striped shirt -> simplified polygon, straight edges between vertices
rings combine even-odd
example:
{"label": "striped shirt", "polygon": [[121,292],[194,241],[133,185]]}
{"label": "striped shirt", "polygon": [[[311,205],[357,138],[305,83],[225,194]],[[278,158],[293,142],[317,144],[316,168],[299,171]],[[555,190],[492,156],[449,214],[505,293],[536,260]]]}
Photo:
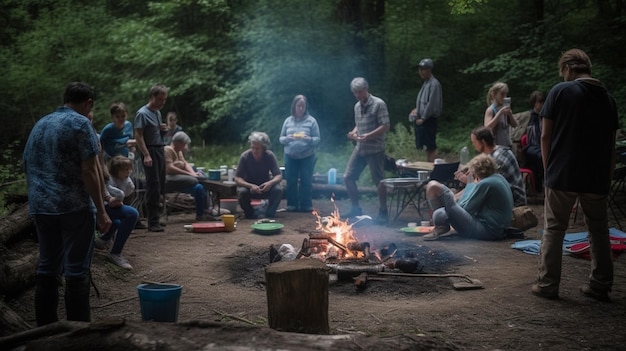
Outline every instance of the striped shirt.
{"label": "striped shirt", "polygon": [[499,145],[497,145],[491,155],[496,160],[498,171],[507,181],[509,184],[512,192],[514,205],[516,207],[526,205],[526,195],[524,186],[522,180],[522,178],[518,163],[513,153],[509,148]]}

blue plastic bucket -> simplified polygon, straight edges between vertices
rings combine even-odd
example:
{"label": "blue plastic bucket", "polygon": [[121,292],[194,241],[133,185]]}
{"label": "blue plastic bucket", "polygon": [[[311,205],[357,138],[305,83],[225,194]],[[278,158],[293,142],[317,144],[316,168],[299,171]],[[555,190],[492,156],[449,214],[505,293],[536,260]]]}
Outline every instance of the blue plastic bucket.
{"label": "blue plastic bucket", "polygon": [[177,322],[178,318],[179,304],[182,286],[175,284],[141,284],[137,286],[140,302],[142,320],[147,321],[152,320],[158,322]]}

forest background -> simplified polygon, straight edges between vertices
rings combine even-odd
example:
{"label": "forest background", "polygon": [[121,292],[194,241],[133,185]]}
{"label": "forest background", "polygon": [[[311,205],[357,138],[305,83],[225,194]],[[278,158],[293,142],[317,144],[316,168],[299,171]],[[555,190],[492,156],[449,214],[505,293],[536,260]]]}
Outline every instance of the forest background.
{"label": "forest background", "polygon": [[0,189],[4,193],[24,186],[20,160],[25,140],[37,120],[61,104],[63,89],[69,81],[82,80],[96,88],[95,125],[98,131],[110,121],[109,106],[120,100],[129,106],[131,123],[136,110],[148,101],[148,89],[158,82],[171,88],[163,113],[177,111],[183,129],[192,137],[191,159],[206,167],[235,164],[251,130],[263,130],[271,136],[275,153],[282,161],[282,149],[277,139],[295,94],[307,95],[310,113],[318,119],[323,140],[316,169],[322,172],[332,166],[342,171],[352,146],[344,135],[354,127],[353,108],[355,100],[348,86],[353,77],[362,76],[369,80],[371,93],[387,101],[393,128],[387,137],[388,153],[397,158],[420,159],[423,155],[415,150],[412,129],[407,118],[422,83],[415,65],[426,56],[435,62],[434,74],[443,86],[444,108],[440,121],[438,139],[440,154],[454,158],[462,146],[469,145],[469,131],[482,123],[488,87],[497,80],[508,83],[515,113],[529,109],[528,97],[533,90],[547,91],[560,80],[556,64],[561,52],[576,46],[591,55],[593,75],[602,80],[617,101],[622,122],[626,105],[625,0],[292,0],[171,0],[157,1],[109,0],[0,0],[0,144],[1,148]]}

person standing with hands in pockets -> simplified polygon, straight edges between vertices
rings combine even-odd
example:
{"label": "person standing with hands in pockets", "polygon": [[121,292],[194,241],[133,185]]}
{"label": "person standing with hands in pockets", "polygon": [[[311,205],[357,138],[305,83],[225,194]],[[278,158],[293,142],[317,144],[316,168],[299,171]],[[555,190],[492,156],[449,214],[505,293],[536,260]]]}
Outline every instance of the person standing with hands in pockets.
{"label": "person standing with hands in pockets", "polygon": [[412,110],[409,116],[409,121],[414,123],[415,133],[415,141],[417,150],[421,150],[425,147],[428,161],[433,162],[437,157],[437,147],[436,142],[437,124],[438,118],[442,111],[442,88],[440,82],[433,76],[432,72],[434,65],[431,59],[425,58],[419,62],[418,67],[420,76],[424,82],[417,96],[416,103],[416,108]]}
{"label": "person standing with hands in pockets", "polygon": [[104,180],[99,158],[100,148],[98,138],[90,120],[86,118],[94,105],[94,92],[90,86],[81,82],[74,82],[67,85],[63,98],[63,105],[54,112],[40,119],[32,129],[24,149],[23,160],[27,180],[29,207],[29,214],[33,216],[39,243],[39,258],[36,275],[35,300],[35,311],[37,326],[58,322],[59,278],[62,273],[65,277],[65,307],[67,320],[90,322],[90,271],[95,229],[106,233],[113,224],[104,207]]}
{"label": "person standing with hands in pockets", "polygon": [[136,143],[141,155],[146,176],[146,199],[148,214],[148,230],[154,232],[160,232],[164,231],[160,223],[160,201],[161,197],[165,192],[165,167],[164,144],[163,135],[168,129],[167,124],[162,122],[162,118],[160,110],[164,107],[168,96],[168,88],[163,85],[155,85],[150,90],[149,102],[138,110],[136,114],[134,126]]}
{"label": "person standing with hands in pockets", "polygon": [[542,118],[541,143],[542,159],[545,171],[544,234],[541,241],[540,257],[537,281],[532,287],[532,293],[538,296],[551,299],[559,298],[564,233],[568,228],[572,207],[577,199],[580,203],[589,234],[591,269],[587,282],[580,287],[581,294],[604,302],[611,301],[608,294],[612,288],[614,275],[608,225],[607,201],[616,161],[615,146],[616,131],[619,127],[619,118],[615,100],[599,80],[591,77],[591,62],[586,53],[579,49],[571,49],[562,54],[558,62],[559,73],[565,80],[553,87],[546,98],[540,114]]}

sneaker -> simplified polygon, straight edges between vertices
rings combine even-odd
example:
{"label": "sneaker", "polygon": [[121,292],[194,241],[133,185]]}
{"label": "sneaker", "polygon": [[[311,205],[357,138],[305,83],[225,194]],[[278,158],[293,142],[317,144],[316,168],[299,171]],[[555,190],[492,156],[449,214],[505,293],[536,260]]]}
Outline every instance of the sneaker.
{"label": "sneaker", "polygon": [[450,226],[435,226],[434,230],[430,233],[423,236],[422,235],[423,240],[428,241],[432,241],[437,240],[444,237],[450,236],[454,234],[451,230]]}
{"label": "sneaker", "polygon": [[386,225],[388,222],[388,214],[387,210],[379,210],[379,213],[377,218],[375,219],[374,220],[375,223],[381,225]]}
{"label": "sneaker", "polygon": [[608,294],[608,290],[600,290],[592,288],[589,284],[585,284],[580,287],[580,291],[582,295],[604,302],[611,302],[611,300]]}
{"label": "sneaker", "polygon": [[225,214],[231,214],[231,211],[227,209],[223,208],[220,208],[218,212],[217,208],[213,208],[213,209],[208,212],[210,212],[209,214],[213,216],[219,216]]}
{"label": "sneaker", "polygon": [[107,251],[109,248],[110,240],[104,240],[100,238],[96,238],[94,241],[94,248],[97,250],[103,251]]}
{"label": "sneaker", "polygon": [[164,230],[164,228],[159,224],[153,224],[155,225],[151,225],[148,227],[148,231],[153,232],[163,232]]}
{"label": "sneaker", "polygon": [[108,257],[111,262],[120,267],[125,269],[129,269],[129,270],[133,268],[124,257],[119,254],[109,254]]}
{"label": "sneaker", "polygon": [[287,212],[298,212],[298,208],[294,206],[287,206]]}
{"label": "sneaker", "polygon": [[359,216],[363,215],[362,210],[360,207],[353,207],[349,213],[348,214],[341,216],[344,218],[349,218]]}
{"label": "sneaker", "polygon": [[537,284],[534,284],[531,289],[533,295],[544,298],[549,299],[557,299],[559,298],[558,293],[558,288],[553,288],[541,287]]}
{"label": "sneaker", "polygon": [[135,224],[135,229],[146,229],[148,228],[147,225],[146,225],[141,221],[137,221],[136,226]]}

